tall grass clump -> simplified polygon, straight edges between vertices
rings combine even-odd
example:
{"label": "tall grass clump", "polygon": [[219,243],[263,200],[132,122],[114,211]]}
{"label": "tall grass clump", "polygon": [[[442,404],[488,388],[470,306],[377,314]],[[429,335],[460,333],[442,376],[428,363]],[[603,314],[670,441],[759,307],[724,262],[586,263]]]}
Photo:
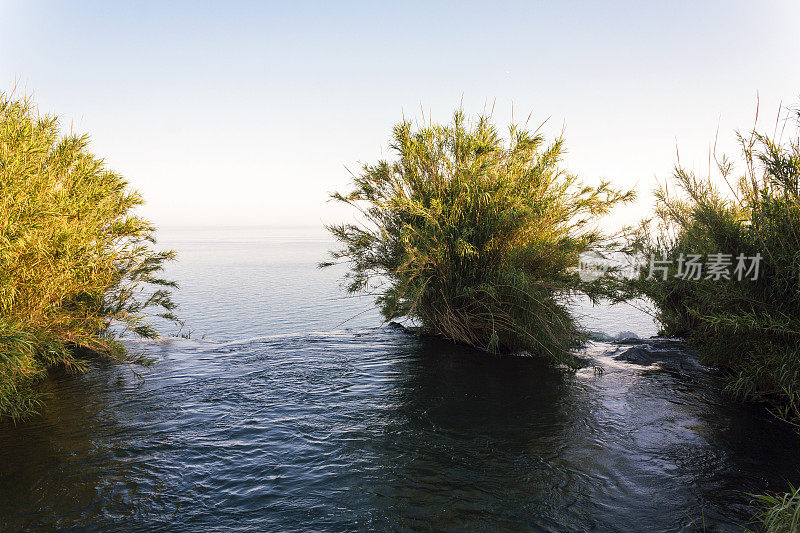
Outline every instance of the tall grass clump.
{"label": "tall grass clump", "polygon": [[776,494],[754,495],[755,501],[759,505],[759,510],[755,517],[755,522],[759,527],[759,531],[766,533],[800,533],[800,488],[790,487],[790,491],[784,494]]}
{"label": "tall grass clump", "polygon": [[[727,389],[740,399],[767,402],[779,416],[795,424],[800,420],[800,138],[796,114],[788,120],[789,133],[785,142],[755,131],[738,135],[743,165],[738,177],[731,159],[715,157],[721,187],[715,186],[711,176],[700,178],[677,165],[674,176],[680,194],[674,194],[664,185],[657,193],[659,205],[655,214],[659,229],[650,232],[645,225],[636,240],[636,247],[647,256],[673,263],[666,280],[660,271],[649,280],[649,267],[637,282],[639,289],[654,302],[665,334],[685,337],[697,348],[704,363],[721,369],[727,377]],[[730,255],[730,279],[718,278],[703,271],[701,279],[681,279],[678,265],[692,253],[707,257],[718,253]],[[745,257],[761,256],[758,275],[734,275],[740,253]],[[755,261],[745,264],[749,271]]]}
{"label": "tall grass clump", "polygon": [[103,161],[88,151],[88,136],[59,135],[57,118],[39,115],[28,98],[16,99],[0,92],[0,417],[21,418],[33,413],[40,399],[31,385],[50,368],[83,371],[87,354],[98,354],[120,360],[131,360],[119,339],[127,330],[147,339],[156,337],[156,330],[146,322],[145,311],[151,308],[160,309],[160,316],[174,320],[169,290],[176,284],[158,277],[164,263],[173,258],[173,252],[153,251],[155,227],[132,212],[143,200],[120,175],[106,168]]}
{"label": "tall grass clump", "polygon": [[332,194],[332,198],[356,208],[360,216],[355,223],[327,226],[343,247],[331,252],[333,260],[322,265],[348,262],[347,290],[376,294],[385,319],[410,318],[422,331],[491,352],[525,351],[573,366],[570,350],[579,344],[583,336],[567,305],[571,297],[581,292],[596,300],[614,289],[608,276],[585,283],[574,269],[582,253],[609,245],[609,238],[596,227],[597,219],[616,205],[633,199],[633,192],[621,193],[604,181],[595,187],[585,185],[560,166],[565,147],[562,136],[547,144],[542,134],[512,125],[505,140],[485,115],[470,123],[459,110],[450,124],[416,127],[407,120],[394,127],[391,149],[396,158],[366,165],[354,180],[351,192]]}

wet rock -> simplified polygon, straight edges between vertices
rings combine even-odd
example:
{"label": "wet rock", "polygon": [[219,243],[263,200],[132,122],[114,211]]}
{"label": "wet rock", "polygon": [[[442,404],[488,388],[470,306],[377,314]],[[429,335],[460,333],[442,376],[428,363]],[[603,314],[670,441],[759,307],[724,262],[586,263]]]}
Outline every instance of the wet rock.
{"label": "wet rock", "polygon": [[[701,366],[696,360],[693,353],[683,342],[674,339],[658,338],[654,338],[644,341],[640,340],[614,357],[615,360],[645,366],[650,366],[656,364],[664,368],[673,370],[696,369]],[[626,345],[630,343],[631,339],[616,343]]]}
{"label": "wet rock", "polygon": [[618,341],[637,340],[641,340],[639,336],[636,333],[628,331],[623,331],[614,336],[613,340]]}

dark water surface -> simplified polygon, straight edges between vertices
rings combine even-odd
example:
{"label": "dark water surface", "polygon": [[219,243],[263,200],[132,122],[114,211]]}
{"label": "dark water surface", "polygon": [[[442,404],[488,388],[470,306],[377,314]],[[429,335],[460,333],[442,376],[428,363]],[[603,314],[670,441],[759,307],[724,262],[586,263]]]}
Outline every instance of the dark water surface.
{"label": "dark water surface", "polygon": [[[106,366],[85,375],[55,377],[44,385],[51,396],[42,419],[0,430],[0,530],[39,527],[101,530],[409,530],[678,531],[707,526],[709,530],[738,530],[751,517],[746,493],[786,489],[786,481],[800,482],[800,438],[759,409],[736,404],[719,392],[719,379],[679,343],[664,340],[594,341],[584,353],[602,372],[588,367],[572,375],[550,369],[531,358],[487,356],[443,342],[417,339],[396,327],[382,327],[368,300],[342,299],[335,280],[339,272],[318,271],[314,266],[328,245],[321,236],[263,229],[257,230],[176,231],[164,234],[164,242],[182,251],[182,261],[170,272],[184,283],[179,297],[196,337],[132,345],[162,358],[138,379],[125,367]],[[613,336],[624,329],[645,337],[654,333],[653,323],[629,307],[587,310],[586,324]]]}

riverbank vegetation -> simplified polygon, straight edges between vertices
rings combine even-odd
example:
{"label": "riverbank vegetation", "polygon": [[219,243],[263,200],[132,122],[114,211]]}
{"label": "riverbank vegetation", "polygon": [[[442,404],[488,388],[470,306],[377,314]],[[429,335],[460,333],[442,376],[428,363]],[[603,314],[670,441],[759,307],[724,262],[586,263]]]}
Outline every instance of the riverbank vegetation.
{"label": "riverbank vegetation", "polygon": [[784,494],[754,495],[755,502],[761,508],[755,517],[755,523],[759,526],[758,530],[767,533],[800,533],[800,488],[790,487],[790,491]]}
{"label": "riverbank vegetation", "polygon": [[159,277],[163,264],[175,254],[153,250],[155,227],[132,212],[143,200],[120,175],[106,168],[103,161],[90,153],[88,136],[60,135],[56,117],[39,115],[29,99],[0,94],[0,417],[21,418],[34,413],[40,399],[32,385],[50,369],[85,370],[87,353],[133,362],[139,359],[126,352],[119,339],[127,331],[149,339],[157,336],[155,329],[146,322],[145,311],[154,308],[166,319],[175,319],[169,290],[176,284]]}
{"label": "riverbank vegetation", "polygon": [[425,332],[492,352],[524,350],[570,366],[576,364],[571,350],[583,340],[582,332],[568,309],[569,298],[581,293],[597,300],[615,290],[610,275],[584,282],[574,270],[582,253],[610,246],[611,240],[596,228],[597,219],[617,205],[633,199],[634,193],[618,191],[605,182],[595,186],[586,185],[563,168],[564,140],[561,136],[548,143],[542,134],[512,124],[505,140],[486,115],[471,122],[458,110],[450,124],[416,127],[406,120],[395,127],[391,149],[397,159],[364,166],[350,192],[332,195],[333,199],[355,207],[360,215],[359,222],[327,227],[342,245],[323,266],[339,262],[348,262],[347,290],[375,294],[385,319],[409,318]]}
{"label": "riverbank vegetation", "polygon": [[[667,276],[660,271],[651,276],[648,267],[636,283],[641,292],[653,301],[665,334],[685,337],[697,349],[704,363],[722,370],[727,379],[727,390],[740,399],[767,403],[779,417],[796,424],[800,423],[800,182],[800,115],[794,112],[786,124],[792,132],[786,141],[754,131],[738,136],[743,164],[738,173],[732,161],[724,157],[715,158],[724,189],[715,186],[711,177],[700,178],[678,166],[674,177],[680,193],[676,195],[664,185],[658,192],[657,229],[651,233],[645,226],[638,235],[635,248],[646,256],[670,264]],[[681,276],[680,268],[686,266],[691,253],[707,258],[715,254],[726,254],[730,275],[721,277],[705,270],[699,278]],[[750,261],[742,265],[739,256]]]}

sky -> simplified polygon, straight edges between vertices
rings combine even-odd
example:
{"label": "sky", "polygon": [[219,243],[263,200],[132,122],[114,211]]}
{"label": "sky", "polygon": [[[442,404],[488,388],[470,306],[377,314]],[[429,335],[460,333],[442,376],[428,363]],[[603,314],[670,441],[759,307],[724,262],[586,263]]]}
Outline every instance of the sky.
{"label": "sky", "polygon": [[500,127],[514,119],[535,124],[547,120],[543,131],[551,137],[564,131],[567,148],[565,167],[591,184],[604,177],[622,188],[637,188],[641,199],[616,214],[613,223],[634,223],[652,207],[652,188],[670,177],[678,152],[683,166],[707,174],[709,150],[717,137],[717,150],[735,153],[734,130],[751,128],[759,101],[762,130],[772,131],[781,105],[800,104],[800,1],[465,2],[49,2],[0,0],[0,90],[33,96],[40,111],[60,115],[63,130],[90,133],[93,151],[129,180],[148,202],[141,212],[161,226],[316,225],[352,218],[350,211],[327,201],[329,192],[346,189],[351,176],[362,164],[393,156],[388,148],[392,126],[404,117],[446,122],[460,104],[470,115],[493,109],[493,118]]}

